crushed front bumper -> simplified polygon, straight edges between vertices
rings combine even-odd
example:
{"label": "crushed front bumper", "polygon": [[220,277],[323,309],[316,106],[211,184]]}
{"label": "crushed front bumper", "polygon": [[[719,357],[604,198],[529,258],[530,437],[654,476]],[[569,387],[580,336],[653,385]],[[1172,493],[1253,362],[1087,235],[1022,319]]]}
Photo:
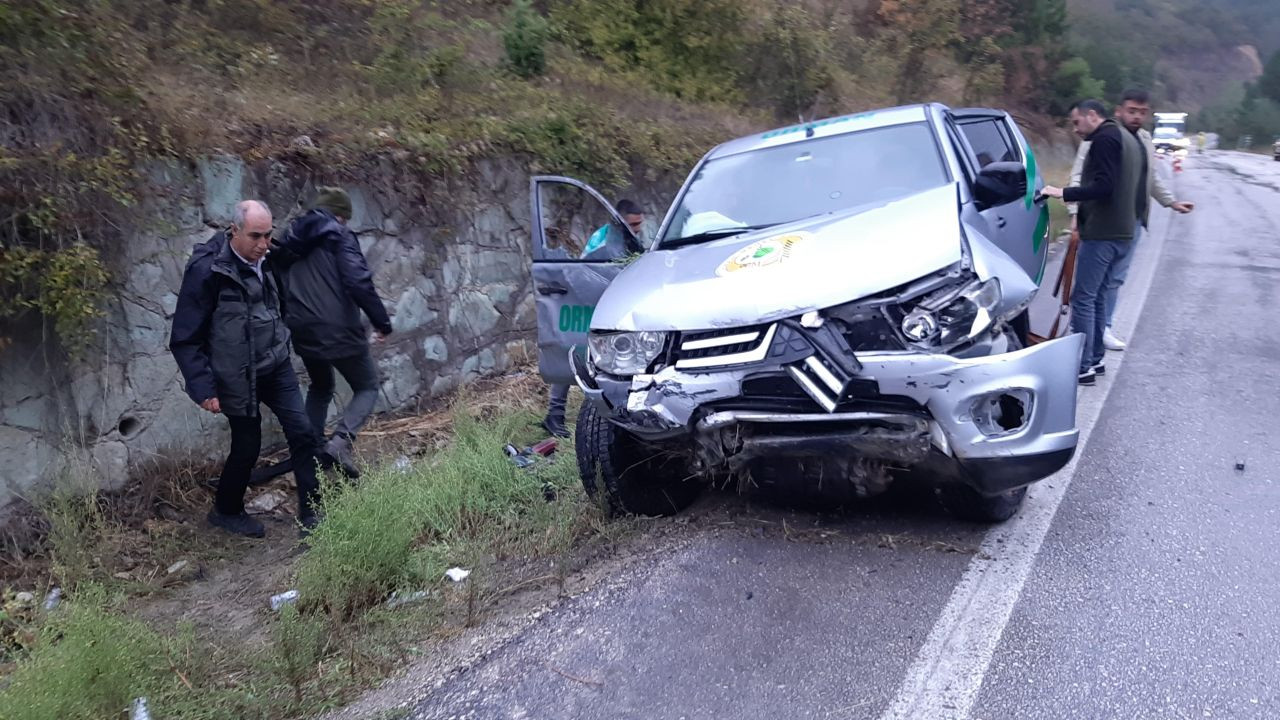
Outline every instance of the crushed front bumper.
{"label": "crushed front bumper", "polygon": [[[1012,352],[974,358],[912,352],[857,353],[859,381],[875,383],[876,396],[915,401],[914,411],[926,425],[932,449],[926,465],[952,471],[956,478],[989,495],[1020,487],[1052,474],[1070,460],[1079,439],[1075,421],[1078,364],[1084,337],[1073,335]],[[768,424],[769,430],[788,423],[844,424],[854,431],[868,424],[858,418],[859,400],[854,397],[833,413],[816,407],[806,413],[782,413],[762,421],[761,408],[751,407],[752,398],[743,396],[743,382],[764,372],[784,372],[783,366],[758,366],[686,373],[670,367],[657,373],[627,379],[588,375],[584,368],[574,367],[580,388],[606,417],[633,434],[655,441],[689,438],[720,429],[702,422],[729,404],[743,411],[733,423]]]}

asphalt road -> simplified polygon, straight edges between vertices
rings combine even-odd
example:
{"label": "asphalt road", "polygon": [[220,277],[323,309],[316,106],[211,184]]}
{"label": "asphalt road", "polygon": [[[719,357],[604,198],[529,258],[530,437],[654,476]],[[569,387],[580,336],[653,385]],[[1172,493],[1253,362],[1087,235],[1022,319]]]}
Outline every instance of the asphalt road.
{"label": "asphalt road", "polygon": [[1129,351],[1109,355],[1107,379],[1082,390],[1079,417],[1086,444],[1070,467],[1035,487],[1018,518],[991,530],[953,521],[910,493],[881,500],[835,517],[774,508],[732,496],[712,496],[688,514],[684,535],[596,589],[579,596],[433,689],[412,709],[414,718],[1277,718],[1280,710],[1280,333],[1273,324],[1280,295],[1280,165],[1265,157],[1222,152],[1190,158],[1174,181],[1178,194],[1199,204],[1193,215],[1174,218],[1162,210],[1140,246],[1116,324],[1132,338]]}

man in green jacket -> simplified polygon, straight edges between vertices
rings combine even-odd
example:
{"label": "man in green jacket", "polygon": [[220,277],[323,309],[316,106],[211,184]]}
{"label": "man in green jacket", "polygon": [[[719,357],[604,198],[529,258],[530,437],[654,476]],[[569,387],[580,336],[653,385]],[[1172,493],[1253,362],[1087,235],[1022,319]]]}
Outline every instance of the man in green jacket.
{"label": "man in green jacket", "polygon": [[1076,133],[1091,144],[1084,164],[1081,186],[1064,189],[1046,185],[1042,195],[1079,203],[1078,226],[1081,240],[1072,295],[1072,329],[1085,335],[1079,378],[1081,384],[1091,385],[1105,369],[1102,363],[1107,312],[1106,291],[1117,264],[1128,251],[1133,240],[1135,227],[1146,217],[1148,204],[1147,157],[1138,139],[1115,120],[1107,117],[1106,108],[1098,100],[1084,100],[1072,107],[1070,117]]}
{"label": "man in green jacket", "polygon": [[[1156,156],[1151,134],[1143,127],[1152,114],[1149,94],[1144,89],[1127,89],[1123,94],[1121,103],[1115,110],[1115,118],[1138,138],[1144,148],[1148,165],[1148,195],[1162,206],[1183,214],[1191,212],[1195,205],[1191,202],[1179,201],[1163,181],[1155,168]],[[1133,258],[1136,253],[1136,245],[1147,224],[1148,218],[1143,218],[1129,247],[1129,251],[1119,260],[1106,290],[1107,315],[1104,345],[1107,350],[1122,351],[1127,347],[1125,341],[1114,333],[1113,324],[1115,309],[1118,303],[1119,290],[1125,281]],[[1072,170],[1071,187],[1080,186],[1084,162],[1090,146],[1089,141],[1081,142]],[[1068,208],[1075,226],[1077,206],[1071,203]]]}

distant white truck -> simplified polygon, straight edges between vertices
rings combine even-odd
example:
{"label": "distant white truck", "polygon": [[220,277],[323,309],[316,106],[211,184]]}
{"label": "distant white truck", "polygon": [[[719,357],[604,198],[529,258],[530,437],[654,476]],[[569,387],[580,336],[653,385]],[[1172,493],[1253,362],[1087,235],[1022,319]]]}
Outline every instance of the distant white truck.
{"label": "distant white truck", "polygon": [[1155,113],[1155,129],[1153,133],[1153,144],[1158,153],[1185,153],[1189,152],[1191,141],[1185,134],[1185,128],[1187,113],[1183,112],[1166,112],[1164,113]]}

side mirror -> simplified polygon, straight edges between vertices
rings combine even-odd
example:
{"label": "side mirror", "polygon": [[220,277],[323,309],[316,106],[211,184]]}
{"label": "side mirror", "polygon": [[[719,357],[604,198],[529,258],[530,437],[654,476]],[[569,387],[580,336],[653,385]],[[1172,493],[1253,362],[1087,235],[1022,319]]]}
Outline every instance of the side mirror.
{"label": "side mirror", "polygon": [[990,163],[981,169],[975,182],[974,189],[975,201],[984,208],[993,207],[1013,202],[1025,196],[1027,189],[1026,169],[1021,163],[1005,161]]}

